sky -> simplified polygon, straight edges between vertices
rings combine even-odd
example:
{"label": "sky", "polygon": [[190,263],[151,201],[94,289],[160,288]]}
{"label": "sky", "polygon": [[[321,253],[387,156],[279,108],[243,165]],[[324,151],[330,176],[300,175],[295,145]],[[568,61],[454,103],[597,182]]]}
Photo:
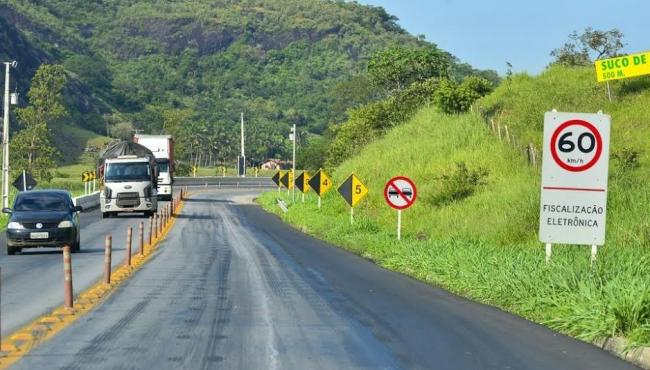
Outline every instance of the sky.
{"label": "sky", "polygon": [[587,26],[601,31],[617,28],[624,34],[625,53],[650,51],[650,0],[494,0],[358,0],[359,3],[384,7],[388,13],[398,17],[400,25],[413,35],[423,34],[430,41],[476,68],[483,69],[493,69],[503,75],[507,69],[506,60],[512,64],[514,72],[526,72],[538,75],[552,60],[549,54],[554,49],[562,46],[568,39],[568,35],[575,30],[581,33]]}

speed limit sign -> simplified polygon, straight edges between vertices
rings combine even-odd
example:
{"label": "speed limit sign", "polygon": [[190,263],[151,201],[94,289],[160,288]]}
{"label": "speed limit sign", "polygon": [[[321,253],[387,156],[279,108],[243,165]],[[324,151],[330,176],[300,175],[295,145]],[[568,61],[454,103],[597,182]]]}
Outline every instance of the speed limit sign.
{"label": "speed limit sign", "polygon": [[601,113],[595,114],[547,112],[544,121],[544,142],[542,168],[542,181],[540,215],[540,241],[547,243],[556,243],[598,245],[604,245],[605,236],[608,166],[609,160],[610,116]]}

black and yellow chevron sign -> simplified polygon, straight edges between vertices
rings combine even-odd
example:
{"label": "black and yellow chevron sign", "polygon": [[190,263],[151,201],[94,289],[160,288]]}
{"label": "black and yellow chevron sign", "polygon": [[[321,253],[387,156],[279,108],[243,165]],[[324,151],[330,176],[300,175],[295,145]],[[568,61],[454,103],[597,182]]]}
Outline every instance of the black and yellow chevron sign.
{"label": "black and yellow chevron sign", "polygon": [[94,171],[86,171],[82,173],[82,181],[84,182],[88,182],[96,179],[96,176]]}

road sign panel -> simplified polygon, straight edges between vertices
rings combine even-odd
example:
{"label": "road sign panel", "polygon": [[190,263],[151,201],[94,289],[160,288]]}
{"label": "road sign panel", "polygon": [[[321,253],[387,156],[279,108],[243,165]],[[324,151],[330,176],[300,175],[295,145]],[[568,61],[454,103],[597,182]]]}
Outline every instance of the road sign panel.
{"label": "road sign panel", "polygon": [[[272,180],[279,188],[281,185],[280,179],[284,176],[283,171],[279,171],[273,175]],[[224,174],[225,172],[225,167],[224,169]]]}
{"label": "road sign panel", "polygon": [[328,174],[323,170],[321,169],[310,179],[308,183],[311,188],[321,197],[330,190],[333,185],[332,181]]}
{"label": "road sign panel", "polygon": [[337,188],[338,192],[351,207],[355,207],[368,193],[368,189],[353,173]]}
{"label": "road sign panel", "polygon": [[605,240],[605,231],[610,132],[611,119],[609,115],[573,113],[549,112],[545,114],[542,171],[539,238],[544,243],[603,245]]}
{"label": "road sign panel", "polygon": [[29,172],[20,173],[12,184],[18,191],[30,190],[34,189],[37,184],[37,182]]}
{"label": "road sign panel", "polygon": [[96,179],[96,177],[95,172],[91,171],[86,171],[82,173],[82,181],[84,182],[88,182]]}
{"label": "road sign panel", "polygon": [[294,180],[293,173],[291,170],[286,172],[280,180],[283,186],[289,190],[293,189],[294,184]]}
{"label": "road sign panel", "polygon": [[296,178],[295,185],[297,189],[303,193],[307,193],[308,192],[310,187],[308,183],[311,177],[307,171],[304,171]]}
{"label": "road sign panel", "polygon": [[596,60],[595,64],[597,75],[597,81],[602,82],[612,80],[622,79],[640,76],[650,74],[650,51],[647,52],[600,60]]}
{"label": "road sign panel", "polygon": [[415,201],[417,196],[417,190],[413,181],[408,178],[399,176],[401,177],[395,177],[389,180],[386,185],[384,191],[384,196],[388,205],[394,209],[401,210],[411,207]]}

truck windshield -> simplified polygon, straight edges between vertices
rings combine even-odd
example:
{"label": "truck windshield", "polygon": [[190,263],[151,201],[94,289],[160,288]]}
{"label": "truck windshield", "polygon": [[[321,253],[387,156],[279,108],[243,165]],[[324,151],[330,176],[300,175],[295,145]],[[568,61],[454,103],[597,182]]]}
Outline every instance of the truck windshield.
{"label": "truck windshield", "polygon": [[164,173],[169,172],[169,164],[166,162],[158,162],[157,164],[158,172],[160,173]]}
{"label": "truck windshield", "polygon": [[150,166],[146,163],[141,162],[137,163],[108,163],[105,174],[105,182],[116,182],[139,181],[147,181],[151,179]]}

